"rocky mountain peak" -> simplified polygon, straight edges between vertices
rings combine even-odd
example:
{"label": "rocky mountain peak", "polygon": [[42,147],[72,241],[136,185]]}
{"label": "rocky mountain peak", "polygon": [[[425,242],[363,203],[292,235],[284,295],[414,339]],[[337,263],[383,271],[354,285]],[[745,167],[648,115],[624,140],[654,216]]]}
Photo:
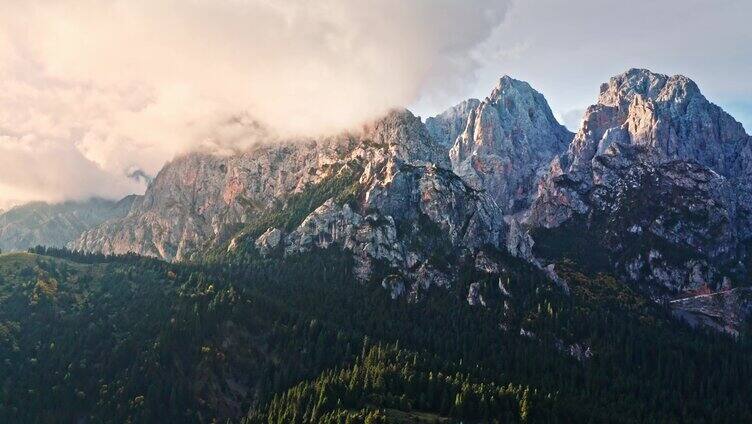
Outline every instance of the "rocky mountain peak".
{"label": "rocky mountain peak", "polygon": [[[430,286],[447,286],[458,277],[450,262],[478,262],[480,254],[504,249],[539,266],[566,257],[584,261],[596,256],[594,268],[657,288],[658,295],[734,286],[734,278],[745,274],[752,237],[752,142],[739,123],[704,97],[695,83],[687,77],[664,75],[633,68],[603,84],[596,102],[588,108],[576,136],[558,123],[543,95],[525,82],[504,75],[486,98],[466,100],[425,122],[406,109],[395,109],[355,131],[321,139],[286,142],[271,140],[229,155],[194,153],[178,158],[165,166],[125,216],[110,220],[84,233],[71,246],[76,249],[112,253],[134,252],[178,261],[207,250],[246,253],[250,247],[266,255],[287,255],[336,244],[354,255],[358,279],[382,278],[376,271],[387,265],[390,275],[381,282],[396,296],[406,292],[413,299]],[[481,292],[471,290],[468,302],[482,304]],[[566,288],[551,267],[552,279]]]}
{"label": "rocky mountain peak", "polygon": [[[253,239],[253,245],[264,254],[282,253],[287,255],[335,244],[351,252],[356,264],[356,276],[362,280],[369,280],[377,266],[387,265],[393,274],[383,282],[396,293],[407,292],[412,300],[430,286],[447,286],[456,276],[452,268],[446,266],[447,262],[436,258],[453,256],[453,260],[468,260],[482,248],[499,248],[504,245],[506,228],[500,209],[485,193],[472,189],[449,169],[445,152],[431,137],[427,129],[417,117],[405,110],[393,110],[384,117],[365,126],[360,134],[355,135],[355,148],[332,165],[334,178],[322,181],[320,186],[310,188],[331,197],[308,200],[303,208],[314,208],[298,223],[270,228],[259,235],[261,228],[248,233]],[[231,241],[227,251],[233,251],[246,243],[244,235]]]}
{"label": "rocky mountain peak", "polygon": [[530,84],[524,81],[518,80],[513,78],[508,75],[503,75],[488,97],[488,98],[495,102],[501,98],[518,98],[523,97],[532,98],[540,94],[530,86]]}
{"label": "rocky mountain peak", "polygon": [[[133,252],[173,260],[187,259],[193,253],[222,242],[262,213],[280,208],[292,194],[303,192],[329,178],[354,162],[364,175],[361,184],[373,184],[377,191],[402,189],[399,183],[391,184],[394,178],[408,185],[405,190],[411,189],[409,178],[402,178],[403,168],[428,167],[449,168],[445,152],[432,140],[421,119],[404,109],[395,109],[357,131],[317,140],[287,141],[273,141],[257,144],[244,151],[231,155],[221,155],[206,153],[191,153],[177,158],[164,167],[128,216],[120,220],[108,222],[85,233],[71,246],[76,249],[109,253]],[[386,208],[375,194],[367,198],[370,203]]]}
{"label": "rocky mountain peak", "polygon": [[166,164],[128,214],[121,219],[107,222],[84,233],[70,246],[77,250],[122,253],[132,252],[172,260],[185,259],[214,240],[221,240],[255,213],[270,208],[281,198],[304,189],[324,177],[328,171],[327,165],[343,157],[351,149],[345,138],[339,139],[259,144],[241,153],[228,156],[197,152],[183,155]]}
{"label": "rocky mountain peak", "polygon": [[419,117],[417,117],[407,109],[392,109],[384,117],[364,126],[362,138],[364,148],[386,148],[390,156],[405,163],[416,164],[436,164],[443,167],[448,167],[448,162],[442,149],[432,139],[428,130]]}
{"label": "rocky mountain peak", "polygon": [[[726,276],[718,269],[739,267],[739,263],[728,263],[728,256],[741,257],[744,244],[752,233],[750,176],[752,172],[752,142],[741,125],[719,107],[708,101],[693,81],[682,75],[668,76],[641,69],[631,69],[602,85],[598,101],[586,110],[582,125],[565,155],[551,163],[547,177],[540,181],[538,192],[528,215],[529,222],[533,227],[558,228],[564,224],[599,229],[601,249],[612,255],[613,262],[628,279],[655,282],[672,290],[693,290],[702,285],[718,288]],[[648,249],[651,244],[662,248]],[[671,254],[682,250],[682,255]]]}
{"label": "rocky mountain peak", "polygon": [[606,155],[612,157],[624,157],[618,153],[628,151],[644,162],[659,164],[677,160],[694,161],[730,178],[741,173],[750,166],[750,141],[741,124],[717,106],[706,99],[692,80],[682,75],[668,76],[654,73],[644,69],[633,69],[614,77],[602,85],[598,102],[587,109],[582,126],[569,149],[566,163],[573,179],[586,183],[595,157]]}
{"label": "rocky mountain peak", "polygon": [[468,119],[471,114],[481,103],[478,99],[472,98],[463,101],[434,117],[427,118],[425,124],[431,136],[438,144],[447,149],[451,147],[459,135],[461,135],[467,125]]}
{"label": "rocky mountain peak", "polygon": [[633,68],[619,75],[612,77],[608,82],[601,85],[598,103],[607,106],[617,106],[631,103],[637,95],[645,99],[664,102],[669,101],[680,101],[697,96],[704,98],[695,82],[682,75],[669,76],[652,72],[646,69],[637,69]]}
{"label": "rocky mountain peak", "polygon": [[[483,103],[492,107],[498,114],[502,122],[508,126],[527,129],[540,126],[542,131],[561,132],[561,126],[556,120],[544,96],[533,88],[526,82],[514,79],[506,75],[501,77],[497,85]],[[520,141],[535,142],[540,141],[529,137],[524,139],[520,137]],[[544,135],[542,134],[530,134],[534,135]],[[519,134],[525,136],[529,134]]]}
{"label": "rocky mountain peak", "polygon": [[[527,83],[504,75],[489,96],[467,114],[465,130],[456,138],[449,154],[453,170],[475,189],[485,189],[506,213],[514,213],[526,207],[529,203],[534,180],[542,168],[550,162],[552,158],[565,150],[573,135],[557,122],[545,98]],[[442,114],[435,119],[442,119]]]}

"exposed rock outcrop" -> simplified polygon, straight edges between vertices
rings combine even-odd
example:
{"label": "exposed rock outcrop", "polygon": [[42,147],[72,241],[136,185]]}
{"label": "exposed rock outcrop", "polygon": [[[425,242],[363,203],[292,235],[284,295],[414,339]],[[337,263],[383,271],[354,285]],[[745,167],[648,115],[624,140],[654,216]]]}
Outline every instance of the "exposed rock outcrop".
{"label": "exposed rock outcrop", "polygon": [[172,260],[182,260],[211,243],[228,237],[256,213],[275,206],[285,196],[304,189],[307,184],[314,183],[328,173],[327,165],[336,161],[349,149],[348,138],[343,139],[261,145],[237,155],[229,156],[200,153],[193,153],[177,158],[162,169],[144,195],[137,200],[128,215],[121,219],[113,220],[86,232],[70,246],[74,249],[110,253],[125,253],[130,252]]}
{"label": "exposed rock outcrop", "polygon": [[449,154],[453,171],[474,188],[484,190],[498,203],[505,215],[523,211],[528,206],[539,174],[554,157],[564,151],[574,135],[557,122],[544,97],[527,83],[504,76],[489,97],[478,103],[467,101],[433,119],[435,128],[450,128],[441,134],[454,134],[451,130],[464,122],[465,128],[454,140]]}
{"label": "exposed rock outcrop", "polygon": [[592,249],[603,251],[619,275],[631,280],[648,282],[673,291],[694,290],[703,285],[719,287],[725,277],[743,269],[740,259],[746,256],[744,245],[752,233],[751,154],[752,143],[741,125],[702,95],[694,82],[683,76],[666,76],[639,69],[632,69],[603,85],[597,104],[588,108],[582,126],[566,153],[552,161],[548,176],[541,181],[527,220],[530,227],[542,229],[586,229],[593,241]]}
{"label": "exposed rock outcrop", "polygon": [[486,246],[499,248],[504,245],[505,224],[498,206],[483,193],[470,187],[449,170],[442,167],[448,164],[420,121],[407,111],[394,112],[365,132],[364,141],[344,160],[348,163],[359,161],[363,171],[359,178],[357,199],[351,204],[339,204],[332,198],[316,209],[293,231],[285,237],[286,253],[303,252],[313,247],[325,248],[334,243],[352,252],[356,260],[356,273],[360,279],[368,279],[377,263],[394,269],[409,286],[408,290],[398,290],[416,298],[421,290],[434,285],[449,285],[453,271],[432,259],[438,254],[468,256]]}
{"label": "exposed rock outcrop", "polygon": [[465,131],[470,117],[481,103],[478,99],[468,99],[458,104],[436,116],[427,118],[425,123],[431,137],[440,145],[446,149],[450,149],[460,135]]}
{"label": "exposed rock outcrop", "polygon": [[692,326],[702,325],[736,336],[744,322],[752,316],[752,289],[746,287],[742,288],[723,290],[719,292],[699,295],[686,298],[677,299],[670,302],[670,306],[673,314],[682,319]]}
{"label": "exposed rock outcrop", "polygon": [[[210,246],[229,242],[228,251],[234,252],[240,243],[251,243],[263,254],[289,254],[336,245],[352,252],[357,264],[356,272],[361,279],[370,278],[377,266],[388,266],[400,274],[405,290],[396,290],[416,299],[421,289],[435,285],[449,285],[453,271],[435,259],[438,254],[468,256],[484,247],[503,248],[507,225],[497,204],[483,192],[472,188],[452,172],[445,150],[435,142],[420,119],[407,110],[394,110],[381,119],[364,126],[359,132],[317,141],[261,145],[234,157],[192,153],[167,165],[125,218],[111,221],[84,234],[75,244],[74,248],[111,253],[133,252],[179,261]],[[291,194],[299,193],[341,174],[344,169],[355,175],[351,196],[346,200],[337,195],[320,204],[306,204],[312,211],[294,228],[270,228],[246,241],[240,236],[231,237],[247,222],[283,210]]]}
{"label": "exposed rock outcrop", "polygon": [[481,287],[480,283],[471,283],[469,287],[467,297],[467,301],[470,306],[474,306],[478,305],[482,306],[486,306],[486,303],[480,291],[480,287]]}
{"label": "exposed rock outcrop", "polygon": [[[740,124],[701,94],[695,83],[683,76],[666,76],[634,68],[602,85],[597,103],[587,109],[581,128],[575,136],[556,121],[544,97],[526,83],[504,76],[488,98],[463,102],[424,123],[407,110],[395,110],[356,131],[320,140],[269,142],[235,155],[189,154],[170,162],[151,183],[145,195],[135,200],[127,215],[85,232],[71,248],[114,253],[134,252],[178,261],[210,247],[223,246],[231,253],[249,245],[265,255],[293,254],[334,245],[352,252],[358,279],[378,278],[394,297],[416,299],[428,287],[451,285],[457,275],[450,263],[459,261],[492,276],[503,272],[486,251],[502,249],[537,266],[565,291],[569,288],[550,263],[567,256],[594,270],[609,271],[624,280],[642,283],[657,300],[671,299],[701,290],[717,291],[735,285],[749,268],[748,246],[752,240],[752,141]],[[466,299],[472,304],[482,304],[478,285],[471,285]],[[266,224],[275,211],[287,214],[283,224]],[[295,204],[294,195],[329,186]],[[499,280],[502,294],[509,297],[509,288]],[[243,233],[255,221],[262,227]],[[330,186],[324,184],[345,175]]]}
{"label": "exposed rock outcrop", "polygon": [[279,247],[282,241],[283,233],[280,229],[274,228],[270,228],[260,236],[258,238],[255,242],[256,248],[263,254],[268,254],[273,251]]}

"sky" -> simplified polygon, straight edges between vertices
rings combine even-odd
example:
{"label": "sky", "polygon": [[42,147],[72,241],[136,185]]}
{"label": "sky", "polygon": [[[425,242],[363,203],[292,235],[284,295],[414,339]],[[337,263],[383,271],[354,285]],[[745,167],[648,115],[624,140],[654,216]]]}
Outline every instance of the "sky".
{"label": "sky", "polygon": [[661,1],[559,0],[373,0],[0,0],[0,117],[0,208],[33,200],[58,201],[96,196],[114,198],[146,189],[142,172],[152,176],[175,155],[203,148],[222,153],[242,149],[260,140],[319,135],[355,128],[394,107],[405,106],[426,118],[468,97],[485,98],[504,73],[526,81],[546,96],[557,117],[575,132],[585,107],[594,102],[601,82],[632,67],[644,67],[660,73],[686,75],[696,81],[707,98],[725,108],[750,130],[752,119],[752,31],[748,25],[752,4],[749,0],[665,0]]}
{"label": "sky", "polygon": [[[595,101],[601,83],[630,68],[645,68],[668,75],[683,74],[693,79],[708,99],[722,107],[743,123],[748,133],[752,130],[752,30],[748,22],[752,14],[752,0],[669,0],[653,1],[571,0],[530,0],[513,2],[503,21],[484,42],[476,48],[479,65],[465,95],[449,99],[456,102],[467,96],[484,98],[501,73],[527,81],[545,96],[558,117],[574,132],[579,126],[584,109]],[[412,106],[428,115],[433,109],[434,99],[425,96]]]}

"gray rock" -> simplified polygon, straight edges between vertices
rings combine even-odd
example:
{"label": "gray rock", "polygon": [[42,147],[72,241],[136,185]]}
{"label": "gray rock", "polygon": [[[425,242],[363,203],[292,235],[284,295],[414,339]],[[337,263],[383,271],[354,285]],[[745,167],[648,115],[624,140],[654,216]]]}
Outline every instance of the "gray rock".
{"label": "gray rock", "polygon": [[558,275],[555,269],[555,264],[550,264],[543,268],[543,269],[546,274],[549,278],[552,281],[558,286],[566,293],[570,292],[569,286],[566,280]]}
{"label": "gray rock", "polygon": [[[465,129],[455,140],[449,153],[453,171],[474,188],[485,190],[498,204],[506,215],[526,209],[534,193],[535,183],[541,170],[557,155],[565,150],[574,135],[557,122],[544,97],[524,82],[504,76],[491,94],[473,109],[468,109],[473,103],[467,103],[438,116],[435,121],[444,121],[447,126],[466,121]],[[463,112],[470,111],[466,118],[457,112],[458,108]]]}
{"label": "gray rock", "polygon": [[525,260],[536,265],[541,266],[538,260],[534,255],[533,251],[534,241],[530,235],[528,229],[523,226],[516,217],[508,217],[507,222],[509,223],[509,227],[506,242],[506,248],[509,253],[514,256]]}
{"label": "gray rock", "polygon": [[433,140],[443,147],[447,150],[451,148],[455,141],[465,130],[467,126],[469,118],[481,103],[478,99],[468,99],[434,117],[427,118],[425,124]]}
{"label": "gray rock", "polygon": [[[481,100],[470,99],[423,123],[407,110],[395,110],[355,131],[317,140],[269,140],[246,151],[229,155],[194,153],[179,157],[164,167],[143,196],[136,198],[125,216],[116,216],[85,232],[70,246],[76,249],[114,253],[134,252],[179,261],[210,247],[253,243],[263,255],[275,251],[291,254],[338,245],[353,255],[357,279],[370,280],[377,266],[388,266],[390,277],[380,281],[394,296],[416,300],[431,286],[449,286],[456,276],[441,255],[464,261],[491,275],[501,271],[485,250],[502,249],[539,267],[566,291],[568,286],[544,260],[534,255],[542,245],[533,235],[577,228],[572,236],[592,241],[592,253],[608,256],[610,271],[625,280],[642,282],[655,289],[657,300],[699,290],[727,290],[746,273],[747,246],[752,238],[752,141],[740,124],[701,94],[695,83],[683,76],[667,76],[633,68],[603,85],[597,103],[587,109],[580,131],[575,136],[557,122],[544,98],[527,84],[504,76],[489,97]],[[357,173],[357,180],[346,203],[337,196],[311,207],[297,228],[271,229],[254,240],[244,240],[237,230],[267,212],[283,209],[291,193],[301,193],[346,168]],[[478,286],[469,286],[468,302],[482,304]],[[586,358],[587,348],[583,345],[573,355]],[[500,281],[499,288],[508,297],[509,287]]]}
{"label": "gray rock", "polygon": [[468,291],[467,297],[467,301],[470,306],[480,305],[482,306],[486,306],[486,303],[483,297],[480,293],[480,283],[475,282],[470,284]]}
{"label": "gray rock", "polygon": [[569,346],[569,355],[581,362],[583,362],[588,359],[592,358],[593,354],[592,349],[588,346],[584,346],[579,343],[575,343]]}
{"label": "gray rock", "polygon": [[523,327],[521,327],[520,330],[519,335],[531,339],[535,339],[537,338],[535,334],[535,333],[530,330],[528,330]]}
{"label": "gray rock", "polygon": [[267,254],[272,251],[273,251],[279,247],[282,240],[283,235],[282,231],[276,228],[270,228],[255,240],[255,244],[256,248],[263,254]]}
{"label": "gray rock", "polygon": [[491,274],[499,274],[500,270],[499,266],[485,251],[480,251],[475,258],[475,268],[486,273]]}
{"label": "gray rock", "polygon": [[505,282],[502,279],[502,277],[499,277],[498,281],[498,285],[499,289],[502,294],[503,295],[507,297],[511,297],[511,293],[509,287],[510,281],[508,276]]}
{"label": "gray rock", "polygon": [[[315,248],[326,248],[336,243],[340,246],[351,251],[363,264],[367,264],[374,260],[382,260],[397,268],[405,268],[405,248],[397,238],[396,231],[393,220],[389,218],[380,219],[379,215],[373,214],[363,216],[353,211],[349,205],[337,205],[333,199],[329,199],[308,216],[300,225],[285,238],[285,250],[287,254],[305,252]],[[366,279],[369,275],[363,275]]]}
{"label": "gray rock", "polygon": [[260,212],[278,206],[278,202],[287,195],[304,190],[307,184],[318,182],[332,170],[326,166],[338,160],[351,148],[347,138],[315,141],[283,142],[258,145],[244,152],[230,156],[205,153],[191,153],[180,157],[165,165],[143,196],[138,199],[126,217],[111,221],[86,232],[71,245],[74,249],[110,253],[132,252],[172,260],[186,259],[193,253],[229,238],[238,227]]}
{"label": "gray rock", "polygon": [[672,312],[675,316],[684,320],[693,327],[703,326],[737,336],[743,323],[752,316],[752,289],[746,287],[744,288],[728,289],[714,293],[702,294],[674,300],[669,303]]}
{"label": "gray rock", "polygon": [[[313,247],[323,248],[336,244],[352,252],[356,260],[356,274],[362,281],[370,278],[374,262],[383,263],[398,271],[409,286],[408,293],[410,299],[416,300],[423,291],[434,285],[447,286],[453,277],[428,260],[433,254],[430,247],[415,245],[416,238],[460,252],[474,252],[485,246],[502,247],[505,227],[500,210],[485,194],[469,187],[449,170],[434,164],[441,154],[429,137],[422,124],[407,111],[391,113],[386,123],[376,125],[366,138],[367,142],[355,149],[347,159],[360,161],[364,170],[359,180],[361,192],[352,208],[349,204],[339,205],[332,199],[320,206],[286,237],[286,253],[305,251]],[[415,128],[396,128],[397,123]]]}
{"label": "gray rock", "polygon": [[[526,219],[526,226],[534,228],[552,229],[575,221],[584,222],[612,259],[617,274],[630,280],[645,281],[673,291],[696,290],[700,285],[721,286],[724,276],[718,269],[734,269],[740,273],[739,260],[745,256],[744,243],[752,237],[750,176],[752,172],[750,149],[752,142],[739,123],[703,96],[694,82],[683,76],[666,76],[639,69],[632,69],[603,85],[597,104],[587,108],[582,126],[565,154],[553,160],[546,175],[538,184],[538,191]],[[660,246],[660,258],[648,258],[649,246]]]}
{"label": "gray rock", "polygon": [[405,292],[405,284],[403,280],[400,276],[396,275],[391,275],[386,277],[382,281],[382,287],[390,291],[390,296],[392,299],[396,299],[402,296]]}

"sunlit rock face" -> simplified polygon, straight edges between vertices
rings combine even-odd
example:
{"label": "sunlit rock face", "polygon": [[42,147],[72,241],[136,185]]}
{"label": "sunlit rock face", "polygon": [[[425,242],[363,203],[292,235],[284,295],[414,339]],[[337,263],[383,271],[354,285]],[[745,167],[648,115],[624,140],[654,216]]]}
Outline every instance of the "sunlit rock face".
{"label": "sunlit rock face", "polygon": [[[396,296],[405,294],[415,301],[430,286],[448,286],[456,275],[446,260],[436,261],[439,254],[457,261],[472,257],[484,247],[503,248],[506,225],[497,204],[484,193],[470,187],[450,170],[448,161],[419,119],[406,111],[396,111],[367,129],[361,142],[341,163],[357,163],[362,170],[357,181],[357,194],[352,201],[342,204],[332,198],[317,208],[284,238],[286,255],[337,245],[352,252],[356,263],[356,276],[363,281],[372,278],[375,267],[385,265],[399,274],[389,276],[383,283]],[[263,234],[256,243],[265,243]]]}
{"label": "sunlit rock face", "polygon": [[179,158],[166,166],[126,217],[108,222],[86,233],[75,242],[74,248],[109,253],[125,253],[130,251],[171,260],[187,259],[194,253],[229,240],[228,251],[236,250],[243,241],[231,235],[263,214],[283,210],[290,195],[303,192],[345,172],[353,173],[352,195],[346,202],[335,196],[318,205],[309,205],[312,211],[294,229],[270,228],[250,242],[263,254],[294,254],[335,245],[351,252],[356,262],[356,277],[369,280],[378,266],[389,266],[400,274],[405,293],[415,300],[421,291],[433,285],[448,285],[453,277],[451,269],[433,259],[439,250],[447,257],[452,254],[470,258],[483,247],[503,248],[506,226],[498,205],[483,192],[472,188],[451,171],[446,151],[434,141],[422,121],[407,110],[394,110],[382,118],[366,125],[358,132],[320,140],[262,145],[237,155],[225,156],[195,153]]}
{"label": "sunlit rock face", "polygon": [[464,132],[471,114],[477,109],[480,104],[479,99],[468,99],[434,117],[430,117],[426,119],[426,126],[432,138],[441,146],[447,150],[451,148],[457,138]]}
{"label": "sunlit rock face", "polygon": [[[572,135],[556,122],[543,96],[524,83],[504,76],[489,97],[482,101],[471,99],[437,117],[429,119],[426,124],[406,110],[395,110],[353,132],[326,139],[265,143],[233,156],[193,152],[166,165],[126,217],[109,221],[83,234],[71,247],[82,250],[109,253],[133,252],[178,261],[233,237],[234,232],[263,212],[283,208],[288,195],[301,192],[335,174],[345,165],[358,165],[357,200],[348,213],[340,204],[330,204],[326,210],[315,210],[312,214],[327,212],[323,221],[312,218],[303,223],[327,223],[299,229],[283,236],[273,231],[260,241],[259,249],[271,251],[270,245],[283,244],[287,250],[325,243],[324,228],[340,228],[330,238],[358,252],[371,252],[373,246],[390,245],[389,262],[441,282],[436,266],[427,267],[424,260],[428,253],[395,247],[389,235],[398,234],[397,244],[406,244],[429,225],[459,251],[473,252],[484,246],[504,248],[508,225],[504,216],[526,206],[540,168],[565,147]],[[372,256],[381,261],[383,249],[376,249]],[[360,262],[366,270],[370,260]]]}
{"label": "sunlit rock face", "polygon": [[256,211],[270,208],[282,197],[305,188],[307,184],[314,183],[326,173],[325,165],[334,161],[348,148],[348,139],[337,140],[307,141],[261,145],[239,154],[231,155],[217,155],[206,153],[192,153],[178,158],[166,165],[124,218],[112,220],[86,232],[69,246],[75,249],[108,253],[124,253],[131,252],[173,260],[186,259],[191,253],[206,247],[212,240],[225,237]]}
{"label": "sunlit rock face", "polygon": [[546,178],[541,179],[526,222],[533,228],[556,229],[579,227],[590,229],[598,240],[591,253],[603,248],[621,275],[631,280],[653,282],[672,291],[691,291],[706,286],[718,288],[725,276],[738,275],[744,268],[740,260],[746,257],[745,243],[750,238],[752,227],[750,220],[751,141],[741,125],[702,95],[696,84],[684,76],[667,76],[640,69],[632,69],[602,85],[598,102],[587,109],[582,126],[566,152],[551,163]]}
{"label": "sunlit rock face", "polygon": [[[444,133],[454,137],[449,154],[453,171],[474,188],[483,190],[499,204],[505,214],[512,214],[523,210],[528,207],[536,182],[540,174],[555,156],[565,151],[573,136],[566,128],[557,122],[545,98],[527,83],[504,76],[489,96],[481,102],[469,100],[433,119],[445,123],[436,127],[450,129]],[[458,133],[452,131],[460,126],[465,127]]]}

